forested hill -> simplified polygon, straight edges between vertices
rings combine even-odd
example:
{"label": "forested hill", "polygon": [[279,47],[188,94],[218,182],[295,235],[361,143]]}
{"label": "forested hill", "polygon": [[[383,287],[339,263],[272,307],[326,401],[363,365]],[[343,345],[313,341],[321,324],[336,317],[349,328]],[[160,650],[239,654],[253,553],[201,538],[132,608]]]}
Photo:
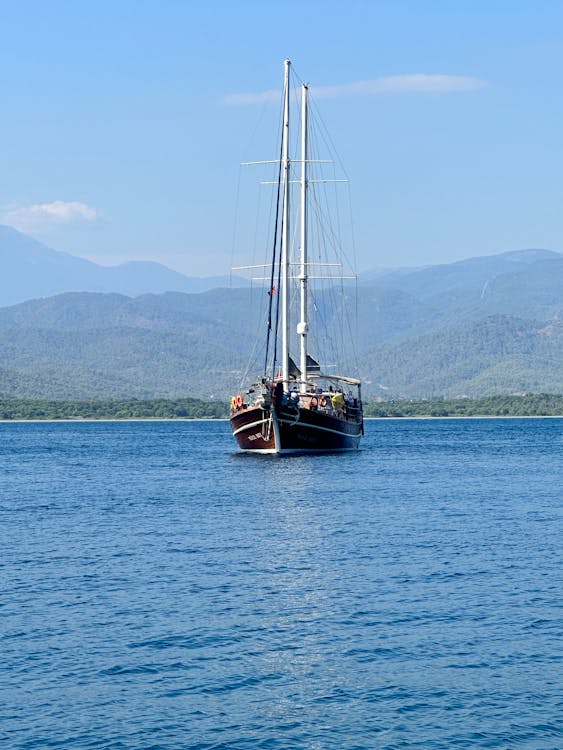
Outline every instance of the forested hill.
{"label": "forested hill", "polygon": [[560,317],[547,323],[500,315],[496,315],[407,339],[398,343],[388,343],[367,353],[364,360],[365,379],[377,372],[379,389],[372,387],[367,389],[370,394],[390,395],[405,394],[416,398],[469,396],[474,397],[502,393],[563,393],[563,321]]}
{"label": "forested hill", "polygon": [[[546,251],[525,251],[403,273],[360,279],[357,308],[359,372],[367,399],[481,396],[502,393],[563,393],[563,255]],[[246,289],[217,289],[199,294],[173,292],[130,297],[118,294],[72,293],[32,300],[0,309],[0,397],[28,397],[60,399],[190,397],[223,401],[238,387],[258,335],[264,334],[264,291]],[[333,309],[321,294],[314,303],[322,311],[328,333],[342,311]],[[350,288],[349,311],[356,312]]]}

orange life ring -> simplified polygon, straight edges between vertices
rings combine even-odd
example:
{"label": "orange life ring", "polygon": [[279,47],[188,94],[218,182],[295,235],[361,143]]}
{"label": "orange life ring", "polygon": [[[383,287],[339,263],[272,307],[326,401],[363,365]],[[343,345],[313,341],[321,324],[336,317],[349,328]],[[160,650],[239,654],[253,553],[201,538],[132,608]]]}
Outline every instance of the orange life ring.
{"label": "orange life ring", "polygon": [[236,398],[236,405],[239,409],[243,404],[243,400],[242,395],[239,394]]}

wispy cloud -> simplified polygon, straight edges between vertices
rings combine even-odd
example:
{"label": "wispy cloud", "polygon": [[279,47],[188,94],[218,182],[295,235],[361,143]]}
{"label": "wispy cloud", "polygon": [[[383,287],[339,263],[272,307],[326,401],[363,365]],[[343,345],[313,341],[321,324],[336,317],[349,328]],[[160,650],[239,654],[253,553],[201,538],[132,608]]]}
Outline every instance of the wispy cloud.
{"label": "wispy cloud", "polygon": [[82,202],[57,200],[50,203],[35,204],[30,206],[11,206],[2,211],[1,218],[3,222],[25,232],[44,231],[54,227],[77,222],[91,222],[100,218],[99,212],[95,209]]}
{"label": "wispy cloud", "polygon": [[382,77],[376,79],[335,86],[321,87],[313,90],[314,96],[324,98],[355,95],[374,95],[392,93],[439,93],[443,94],[472,91],[483,88],[485,82],[474,77],[433,74],[412,74]]}
{"label": "wispy cloud", "polygon": [[[332,86],[311,87],[311,91],[316,98],[332,98],[346,96],[367,96],[397,93],[434,94],[446,94],[479,90],[485,86],[487,82],[475,77],[438,74],[408,74],[380,77],[370,80]],[[261,103],[278,102],[280,97],[280,90],[269,90],[264,92],[231,94],[224,97],[224,104],[238,106]]]}

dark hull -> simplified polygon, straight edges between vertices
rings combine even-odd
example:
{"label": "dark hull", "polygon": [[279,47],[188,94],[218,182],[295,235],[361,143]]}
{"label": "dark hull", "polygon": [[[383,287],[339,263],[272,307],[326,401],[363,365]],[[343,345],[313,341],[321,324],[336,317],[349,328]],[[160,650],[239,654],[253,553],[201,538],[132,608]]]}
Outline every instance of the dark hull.
{"label": "dark hull", "polygon": [[363,430],[361,420],[356,419],[352,420],[323,412],[300,407],[282,407],[275,414],[256,407],[252,407],[241,411],[231,417],[231,426],[239,447],[246,451],[269,453],[318,453],[357,450],[360,440]]}
{"label": "dark hull", "polygon": [[276,452],[276,448],[275,433],[273,427],[273,422],[270,411],[262,409],[258,407],[251,407],[239,411],[231,417],[230,422],[233,433],[238,445],[242,450],[266,453],[271,453]]}

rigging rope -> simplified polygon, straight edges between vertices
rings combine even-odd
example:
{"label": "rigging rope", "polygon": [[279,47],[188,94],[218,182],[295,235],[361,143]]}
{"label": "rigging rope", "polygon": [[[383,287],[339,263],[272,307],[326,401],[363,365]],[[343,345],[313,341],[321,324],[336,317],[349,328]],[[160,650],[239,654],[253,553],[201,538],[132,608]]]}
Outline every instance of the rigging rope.
{"label": "rigging rope", "polygon": [[[270,281],[268,315],[267,326],[267,334],[264,365],[264,374],[267,374],[270,343],[272,328],[272,317],[273,299],[275,295],[275,289],[274,282],[277,251],[280,202],[282,163],[282,146],[280,143],[280,152],[278,170],[275,221],[273,241],[273,246]],[[276,309],[276,320],[274,341],[273,368],[275,368],[275,363],[277,351],[277,336],[279,313],[279,294]],[[279,291],[279,271],[278,276],[277,290]]]}

